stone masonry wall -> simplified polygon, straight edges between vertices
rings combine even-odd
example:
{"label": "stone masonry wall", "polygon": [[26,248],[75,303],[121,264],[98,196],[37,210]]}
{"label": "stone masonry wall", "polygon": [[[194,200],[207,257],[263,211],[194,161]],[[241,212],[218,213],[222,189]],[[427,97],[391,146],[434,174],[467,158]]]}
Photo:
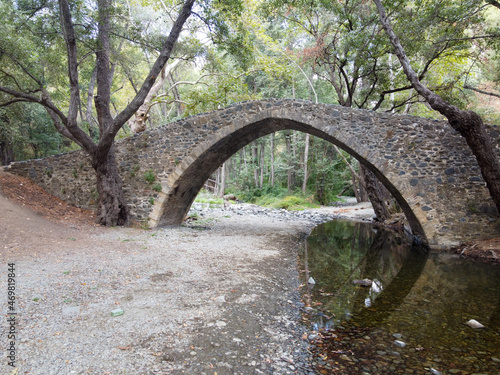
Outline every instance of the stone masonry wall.
{"label": "stone masonry wall", "polygon": [[[257,138],[278,130],[289,129],[305,131],[335,143],[356,157],[376,174],[401,204],[415,233],[427,240],[432,247],[446,247],[462,241],[493,236],[500,234],[500,222],[498,214],[481,177],[477,163],[461,137],[444,122],[408,116],[387,114],[295,100],[265,100],[236,104],[221,110],[187,118],[116,142],[118,164],[133,217],[139,220],[150,220],[151,225],[179,223],[206,178],[225,160],[242,147]],[[53,194],[80,207],[94,208],[97,198],[94,175],[87,156],[81,151],[46,158],[14,163],[7,167],[7,171],[28,177]],[[496,145],[500,144],[498,127],[491,127],[491,134]]]}

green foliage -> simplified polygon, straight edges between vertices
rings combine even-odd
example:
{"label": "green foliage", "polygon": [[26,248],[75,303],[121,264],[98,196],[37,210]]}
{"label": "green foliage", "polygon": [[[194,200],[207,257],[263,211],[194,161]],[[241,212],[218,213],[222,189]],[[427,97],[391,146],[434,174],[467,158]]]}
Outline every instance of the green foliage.
{"label": "green foliage", "polygon": [[259,205],[264,206],[280,209],[295,210],[302,210],[306,208],[319,207],[319,205],[313,202],[313,197],[306,197],[290,195],[283,198],[273,197],[263,197],[256,200],[255,203]]}
{"label": "green foliage", "polygon": [[162,191],[162,187],[160,183],[157,183],[153,185],[152,189],[157,192],[161,192]]}
{"label": "green foliage", "polygon": [[135,165],[130,172],[131,177],[135,177],[140,168],[140,166],[139,165]]}
{"label": "green foliage", "polygon": [[195,202],[199,203],[203,203],[213,205],[220,205],[224,203],[224,199],[220,197],[218,197],[212,194],[205,190],[202,190],[197,196],[195,200]]}
{"label": "green foliage", "polygon": [[55,129],[50,118],[45,110],[41,107],[35,104],[25,103],[17,103],[4,108],[0,108],[0,143],[8,144],[12,148],[15,160],[24,160],[32,158],[38,158],[57,154],[67,150],[68,143],[64,141],[62,137]]}
{"label": "green foliage", "polygon": [[144,173],[144,178],[147,183],[151,185],[156,179],[156,175],[152,169],[150,169]]}

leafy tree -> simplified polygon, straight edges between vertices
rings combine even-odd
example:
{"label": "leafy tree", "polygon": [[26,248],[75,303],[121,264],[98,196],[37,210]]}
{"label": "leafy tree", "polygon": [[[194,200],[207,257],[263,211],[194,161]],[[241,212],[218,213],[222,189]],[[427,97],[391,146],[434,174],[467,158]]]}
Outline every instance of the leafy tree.
{"label": "leafy tree", "polygon": [[5,108],[0,108],[0,153],[2,157],[2,165],[6,165],[15,160],[43,157],[54,154],[59,153],[67,148],[69,142],[64,143],[63,138],[55,129],[49,116],[40,106],[30,103],[17,103]]}
{"label": "leafy tree", "polygon": [[[0,90],[4,95],[3,106],[19,102],[29,102],[41,104],[50,116],[57,130],[64,136],[73,141],[89,154],[97,179],[97,189],[99,193],[98,212],[98,222],[105,225],[122,225],[128,223],[128,207],[123,195],[121,178],[118,173],[113,146],[115,136],[131,116],[138,110],[163,67],[169,59],[184,24],[190,15],[194,0],[187,0],[181,8],[167,38],[161,40],[161,48],[155,61],[136,95],[125,108],[113,116],[112,107],[113,70],[115,66],[112,62],[113,53],[119,49],[120,42],[115,37],[118,10],[114,9],[110,0],[97,0],[95,4],[80,2],[69,4],[68,0],[50,1],[26,0],[13,4],[9,1],[1,0],[0,13],[7,31],[0,40],[0,54],[2,61],[9,69],[4,69]],[[78,121],[79,107],[81,102],[80,77],[83,65],[90,60],[95,54],[95,63],[97,93],[94,99],[99,129],[99,141],[95,142],[82,128]],[[65,59],[58,51],[64,49],[67,53]],[[61,15],[58,20],[53,14]],[[18,35],[24,36],[17,40]]]}

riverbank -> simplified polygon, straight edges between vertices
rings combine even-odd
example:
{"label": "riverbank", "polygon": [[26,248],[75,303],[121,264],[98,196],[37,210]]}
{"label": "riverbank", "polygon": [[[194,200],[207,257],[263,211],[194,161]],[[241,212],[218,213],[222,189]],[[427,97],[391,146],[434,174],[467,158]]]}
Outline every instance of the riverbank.
{"label": "riverbank", "polygon": [[[299,323],[303,306],[300,299],[297,263],[297,247],[302,246],[304,237],[319,222],[329,219],[333,213],[303,212],[299,214],[273,210],[258,212],[260,208],[249,205],[232,206],[228,209],[204,209],[192,211],[192,217],[184,227],[147,230],[135,228],[103,228],[92,224],[91,212],[70,207],[26,182],[2,174],[0,179],[4,196],[0,195],[2,255],[2,264],[14,263],[16,287],[15,358],[19,373],[28,374],[196,374],[307,374],[311,372],[307,330]],[[7,342],[7,322],[1,325],[2,342]],[[9,374],[11,370],[4,359],[0,366],[1,373]],[[6,278],[1,279],[0,289],[7,291]],[[5,345],[1,345],[0,357],[6,359]],[[1,300],[7,306],[7,292]]]}

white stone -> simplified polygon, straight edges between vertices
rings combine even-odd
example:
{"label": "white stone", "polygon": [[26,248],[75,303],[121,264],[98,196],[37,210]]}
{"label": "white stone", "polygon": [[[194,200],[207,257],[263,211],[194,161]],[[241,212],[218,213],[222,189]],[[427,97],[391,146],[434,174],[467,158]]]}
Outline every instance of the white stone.
{"label": "white stone", "polygon": [[477,321],[473,319],[470,319],[466,324],[470,327],[474,329],[477,329],[484,328],[486,327]]}

